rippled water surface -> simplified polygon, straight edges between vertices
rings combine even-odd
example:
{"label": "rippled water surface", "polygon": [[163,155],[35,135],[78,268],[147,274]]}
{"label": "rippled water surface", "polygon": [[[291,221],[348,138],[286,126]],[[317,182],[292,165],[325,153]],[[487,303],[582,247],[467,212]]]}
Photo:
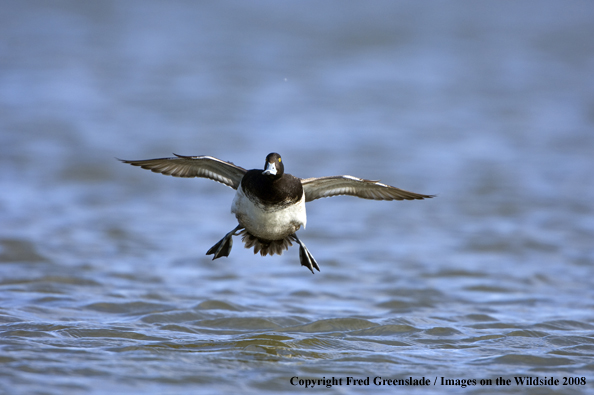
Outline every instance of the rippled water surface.
{"label": "rippled water surface", "polygon": [[[0,394],[155,394],[312,392],[341,393],[361,392],[582,394],[594,392],[594,7],[591,2],[265,2],[62,2],[8,1],[0,16]],[[346,174],[375,179],[415,192],[439,195],[435,199],[409,202],[379,202],[343,197],[308,202],[308,226],[298,233],[322,267],[314,276],[300,265],[296,246],[279,257],[256,257],[237,240],[230,257],[212,261],[204,253],[237,223],[229,210],[234,191],[214,181],[166,177],[116,162],[115,157],[130,159],[209,154],[250,169],[262,167],[266,153],[281,152],[287,172],[300,177]],[[429,380],[429,386],[376,386],[373,378]],[[558,384],[518,385],[515,377],[558,379]],[[496,385],[499,377],[511,385]]]}

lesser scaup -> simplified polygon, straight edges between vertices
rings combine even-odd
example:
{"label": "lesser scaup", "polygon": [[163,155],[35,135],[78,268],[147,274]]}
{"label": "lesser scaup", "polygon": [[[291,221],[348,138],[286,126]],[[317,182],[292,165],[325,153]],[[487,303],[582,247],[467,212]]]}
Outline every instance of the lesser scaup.
{"label": "lesser scaup", "polygon": [[316,261],[305,245],[296,235],[301,226],[306,227],[306,214],[305,203],[316,199],[340,195],[349,195],[367,199],[382,200],[410,200],[430,198],[434,196],[414,193],[375,181],[363,179],[347,175],[300,179],[284,172],[284,166],[281,156],[277,153],[270,153],[266,158],[264,170],[247,170],[232,163],[209,156],[185,156],[174,154],[176,157],[144,160],[120,160],[126,163],[156,172],[177,177],[199,177],[208,178],[226,185],[237,191],[232,203],[231,209],[238,221],[238,226],[228,233],[217,243],[207,251],[207,255],[214,255],[213,260],[224,256],[228,256],[232,247],[232,236],[241,235],[246,248],[254,248],[254,253],[260,252],[261,256],[280,254],[295,242],[300,245],[299,256],[301,264],[314,273],[313,269],[320,270]]}

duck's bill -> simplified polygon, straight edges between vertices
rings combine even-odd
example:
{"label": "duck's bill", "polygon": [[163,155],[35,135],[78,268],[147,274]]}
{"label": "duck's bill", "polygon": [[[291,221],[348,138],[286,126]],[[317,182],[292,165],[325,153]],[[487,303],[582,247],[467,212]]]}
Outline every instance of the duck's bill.
{"label": "duck's bill", "polygon": [[275,163],[267,163],[265,170],[264,169],[263,174],[268,175],[276,175],[277,173],[277,171]]}

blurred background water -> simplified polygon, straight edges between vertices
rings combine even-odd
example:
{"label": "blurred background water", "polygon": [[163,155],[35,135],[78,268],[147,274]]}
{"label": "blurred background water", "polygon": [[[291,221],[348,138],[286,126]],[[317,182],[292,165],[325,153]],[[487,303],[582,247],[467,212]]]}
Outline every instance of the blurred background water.
{"label": "blurred background water", "polygon": [[[370,2],[13,1],[7,0],[0,15],[0,394],[148,394],[312,392],[289,379],[354,378],[430,378],[432,386],[405,390],[421,393],[589,393],[594,383],[594,4],[588,1]],[[322,272],[312,275],[300,265],[296,246],[279,257],[256,257],[237,240],[230,258],[211,261],[204,252],[236,225],[229,210],[234,191],[213,181],[165,177],[119,163],[113,158],[142,159],[178,154],[215,156],[247,168],[261,168],[266,153],[281,152],[288,173],[301,177],[347,174],[380,180],[410,191],[439,195],[434,200],[407,202],[377,202],[345,197],[318,200],[308,204],[308,227],[299,234],[320,264]],[[511,379],[519,377],[585,377],[586,385],[527,387],[433,385],[434,379]],[[395,387],[334,386],[325,392],[336,393],[403,390]]]}

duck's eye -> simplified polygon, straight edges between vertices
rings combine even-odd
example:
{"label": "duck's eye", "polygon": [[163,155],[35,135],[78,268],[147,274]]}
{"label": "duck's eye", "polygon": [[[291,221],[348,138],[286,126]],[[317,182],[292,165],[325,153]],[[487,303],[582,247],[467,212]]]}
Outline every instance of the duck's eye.
{"label": "duck's eye", "polygon": [[278,161],[281,162],[281,158],[279,156]]}

